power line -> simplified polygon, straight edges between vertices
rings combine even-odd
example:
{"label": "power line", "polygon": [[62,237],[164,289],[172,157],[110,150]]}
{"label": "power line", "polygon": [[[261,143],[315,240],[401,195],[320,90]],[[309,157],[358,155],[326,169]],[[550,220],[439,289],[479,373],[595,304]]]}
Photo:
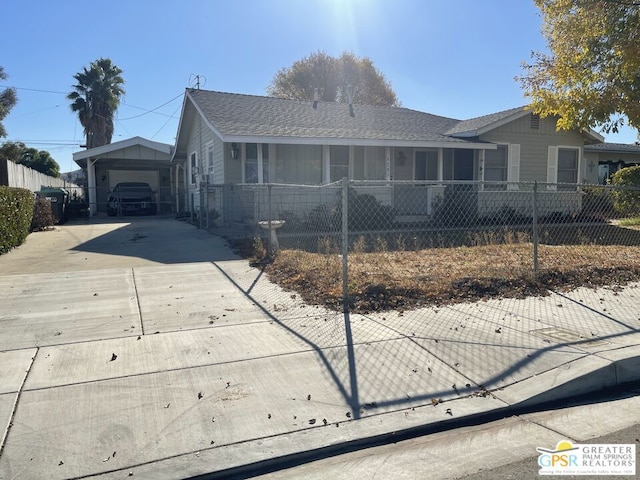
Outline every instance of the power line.
{"label": "power line", "polygon": [[[180,93],[180,94],[159,106],[151,110],[148,110],[143,113],[142,114],[130,117],[119,119],[120,121],[124,121],[133,119],[141,117],[148,114],[149,113],[157,113],[163,115],[163,114],[155,111],[174,101],[183,95],[183,93]],[[140,107],[135,107],[138,108]]]}
{"label": "power line", "polygon": [[50,107],[43,108],[38,110],[26,113],[24,113],[20,115],[12,115],[11,117],[12,121],[14,119],[32,115],[46,111],[61,107],[62,106],[60,103],[59,105],[55,105]]}
{"label": "power line", "polygon": [[56,140],[38,140],[16,139],[8,139],[2,143],[21,143],[33,145],[45,145],[68,146],[76,146],[80,143],[76,141]]}
{"label": "power line", "polygon": [[181,107],[181,105],[179,105],[168,120],[158,129],[150,139],[153,140],[165,127],[174,117],[174,116]]}
{"label": "power line", "polygon": [[[144,111],[145,113],[138,115],[121,119],[119,121],[124,121],[141,117],[149,113],[155,113],[166,117],[169,115],[159,112],[155,111],[179,98],[184,93],[180,93],[180,94],[168,101],[159,106],[149,110],[145,108],[126,103],[122,103],[121,105],[126,106],[140,110]],[[5,85],[0,85],[0,88],[12,88],[12,89],[29,91],[47,93],[68,95],[68,92],[63,92],[50,90],[38,89]]]}
{"label": "power line", "polygon": [[9,88],[17,90],[21,90],[38,92],[47,93],[60,94],[67,95],[68,92],[53,91],[51,90],[37,89],[22,87],[4,85],[0,85],[0,88]]}

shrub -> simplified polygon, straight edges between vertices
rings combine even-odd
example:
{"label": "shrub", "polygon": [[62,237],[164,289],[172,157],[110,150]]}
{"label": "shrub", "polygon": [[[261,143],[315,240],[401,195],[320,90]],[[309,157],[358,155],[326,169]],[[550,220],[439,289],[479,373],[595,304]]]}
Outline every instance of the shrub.
{"label": "shrub", "polygon": [[615,215],[612,191],[607,187],[599,187],[585,186],[583,189],[584,195],[582,201],[582,206],[581,215],[583,216],[607,219]]}
{"label": "shrub", "polygon": [[[348,230],[353,231],[387,230],[393,226],[394,214],[392,207],[383,204],[372,195],[368,194],[359,194],[354,188],[348,188]],[[340,228],[342,220],[342,190],[338,196],[338,202],[334,214],[334,224]]]}
{"label": "shrub", "polygon": [[325,204],[319,204],[308,213],[306,221],[307,229],[314,232],[323,232],[332,231],[340,228],[341,223],[335,224],[335,212],[331,211],[330,207]]}
{"label": "shrub", "polygon": [[252,245],[252,257],[259,261],[266,257],[267,251],[262,238],[260,237],[254,237]]}
{"label": "shrub", "polygon": [[449,226],[453,227],[474,225],[478,223],[478,205],[477,194],[472,185],[448,185],[445,190],[442,200],[435,209],[433,219],[434,224],[438,226]]}
{"label": "shrub", "polygon": [[28,235],[34,208],[34,200],[33,193],[26,189],[0,186],[0,254],[4,254],[16,246],[21,245]]}
{"label": "shrub", "polygon": [[50,201],[44,198],[38,198],[35,202],[33,216],[30,229],[32,232],[45,230],[52,226],[56,223],[55,219],[53,215]]}
{"label": "shrub", "polygon": [[612,193],[613,195],[614,207],[616,211],[625,216],[634,216],[640,214],[640,166],[634,166],[621,169],[616,172],[612,177],[612,184],[617,187]]}
{"label": "shrub", "polygon": [[303,222],[300,219],[294,212],[290,211],[284,211],[279,213],[279,219],[284,220],[285,224],[282,226],[281,231],[284,232],[298,232],[303,230],[304,226]]}

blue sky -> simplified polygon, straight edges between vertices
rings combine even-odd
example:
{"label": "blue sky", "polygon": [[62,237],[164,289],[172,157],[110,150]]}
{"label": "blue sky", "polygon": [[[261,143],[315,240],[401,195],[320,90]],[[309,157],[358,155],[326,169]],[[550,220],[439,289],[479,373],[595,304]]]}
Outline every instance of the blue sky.
{"label": "blue sky", "polygon": [[[529,59],[531,50],[545,50],[545,43],[540,33],[540,18],[532,0],[112,0],[108,2],[26,0],[3,2],[0,63],[10,77],[0,85],[18,88],[18,103],[4,121],[9,141],[22,141],[29,146],[49,151],[66,172],[77,168],[71,159],[83,139],[83,132],[65,97],[74,82],[73,75],[98,57],[108,57],[124,71],[126,94],[116,115],[114,142],[137,135],[169,144],[174,144],[184,89],[193,85],[193,75],[201,75],[201,88],[263,96],[276,71],[320,49],[335,57],[345,50],[370,58],[391,84],[404,107],[464,119],[522,105],[526,102],[515,76],[521,73],[521,62]],[[606,140],[629,143],[638,139],[635,131],[626,128],[621,134],[608,136]]]}

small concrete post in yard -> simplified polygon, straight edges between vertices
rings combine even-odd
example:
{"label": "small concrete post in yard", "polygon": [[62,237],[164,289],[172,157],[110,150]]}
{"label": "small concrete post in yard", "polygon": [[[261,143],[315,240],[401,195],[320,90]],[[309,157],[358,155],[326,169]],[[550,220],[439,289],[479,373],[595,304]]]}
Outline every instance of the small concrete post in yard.
{"label": "small concrete post in yard", "polygon": [[533,215],[532,224],[532,231],[533,253],[534,273],[538,274],[538,221],[537,214],[538,192],[538,187],[536,180],[533,187],[533,194],[532,217]]}
{"label": "small concrete post in yard", "polygon": [[343,284],[342,288],[343,292],[343,307],[345,314],[349,311],[348,272],[348,178],[344,177],[342,180],[342,250]]}
{"label": "small concrete post in yard", "polygon": [[268,197],[267,201],[268,215],[268,220],[258,222],[259,227],[267,231],[267,251],[269,256],[272,257],[276,255],[279,249],[279,243],[277,237],[276,230],[280,228],[285,224],[285,220],[272,220],[272,203],[271,186],[269,183],[268,188]]}
{"label": "small concrete post in yard", "polygon": [[279,249],[279,243],[277,237],[276,230],[281,227],[285,224],[285,220],[269,220],[258,222],[258,226],[263,229],[267,231],[268,241],[268,256],[275,256]]}

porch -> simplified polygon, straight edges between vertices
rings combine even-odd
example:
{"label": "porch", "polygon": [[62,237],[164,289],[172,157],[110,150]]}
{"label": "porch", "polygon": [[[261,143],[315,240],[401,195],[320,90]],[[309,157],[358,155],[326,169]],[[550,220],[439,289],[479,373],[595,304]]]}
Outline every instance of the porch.
{"label": "porch", "polygon": [[[446,181],[437,182],[417,181],[362,182],[350,181],[347,187],[358,196],[366,197],[372,210],[354,213],[363,216],[375,216],[378,206],[391,214],[377,220],[377,229],[400,228],[404,225],[442,223],[462,225],[473,222],[493,223],[503,221],[507,218],[531,218],[534,214],[533,206],[535,199],[537,216],[542,217],[554,215],[575,215],[581,212],[583,194],[577,186],[571,190],[556,190],[552,185],[539,185],[534,195],[534,183],[508,184],[504,182]],[[245,184],[225,185],[208,185],[201,197],[203,218],[216,220],[202,223],[209,228],[215,225],[255,227],[259,221],[274,220],[285,220],[291,225],[317,223],[322,215],[328,219],[340,210],[343,186],[341,182],[324,185]]]}

